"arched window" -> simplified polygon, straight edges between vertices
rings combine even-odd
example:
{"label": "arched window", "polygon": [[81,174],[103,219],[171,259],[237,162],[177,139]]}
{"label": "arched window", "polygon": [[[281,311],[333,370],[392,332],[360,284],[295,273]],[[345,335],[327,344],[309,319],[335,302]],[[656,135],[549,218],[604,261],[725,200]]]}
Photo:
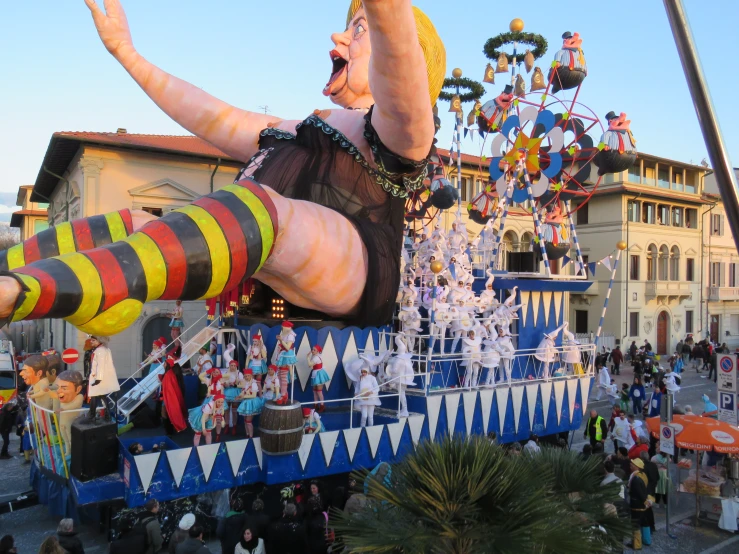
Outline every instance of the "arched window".
{"label": "arched window", "polygon": [[661,245],[659,252],[658,275],[658,279],[664,281],[668,280],[669,274],[668,272],[669,268],[669,251],[667,245]]}
{"label": "arched window", "polygon": [[516,251],[518,247],[518,238],[515,232],[508,230],[504,235],[502,239],[496,263],[496,267],[501,270],[507,269],[507,253]]}
{"label": "arched window", "polygon": [[521,252],[529,252],[533,251],[533,234],[529,232],[525,232],[521,238],[520,249]]}
{"label": "arched window", "polygon": [[677,245],[676,245],[671,248],[670,255],[670,281],[680,281],[680,264],[680,251]]}
{"label": "arched window", "polygon": [[656,245],[652,244],[647,247],[647,281],[652,281],[656,280],[657,270],[657,260],[658,254]]}

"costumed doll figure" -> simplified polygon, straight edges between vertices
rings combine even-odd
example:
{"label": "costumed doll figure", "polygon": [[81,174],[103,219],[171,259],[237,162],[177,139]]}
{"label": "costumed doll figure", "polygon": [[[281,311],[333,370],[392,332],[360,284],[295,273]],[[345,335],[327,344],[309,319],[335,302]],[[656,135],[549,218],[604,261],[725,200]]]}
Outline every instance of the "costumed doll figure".
{"label": "costumed doll figure", "polygon": [[512,362],[515,355],[515,347],[514,347],[510,331],[508,327],[499,327],[498,332],[498,337],[496,341],[498,349],[501,355],[501,360],[509,386],[510,386],[512,378]]}
{"label": "costumed doll figure", "polygon": [[326,429],[317,410],[310,408],[303,408],[302,410],[304,421],[304,434],[314,434],[326,431]]}
{"label": "costumed doll figure", "polygon": [[562,333],[563,337],[562,342],[562,347],[561,362],[565,364],[571,375],[583,375],[581,352],[580,349],[580,343],[569,329],[569,324],[565,321]]}
{"label": "costumed doll figure", "polygon": [[474,316],[470,313],[470,309],[465,306],[464,300],[461,299],[457,301],[457,306],[453,306],[449,309],[455,317],[450,327],[450,331],[454,336],[454,338],[450,352],[454,353],[460,341],[474,326]]}
{"label": "costumed doll figure", "polygon": [[238,361],[232,359],[229,361],[228,370],[223,374],[222,381],[224,389],[224,394],[229,410],[229,416],[223,434],[227,434],[230,427],[231,435],[236,435],[237,411],[240,403],[239,399],[244,383],[244,374],[238,369]]}
{"label": "costumed doll figure", "polygon": [[488,278],[485,284],[485,288],[481,293],[478,300],[477,307],[478,312],[485,318],[489,318],[492,313],[497,306],[496,292],[493,289],[494,280],[495,278],[490,269],[486,270]]}
{"label": "costumed doll figure", "polygon": [[172,318],[169,325],[171,329],[171,337],[173,341],[178,339],[181,334],[184,327],[183,316],[183,309],[181,300],[176,300],[175,307],[169,314]]}
{"label": "costumed doll figure", "polygon": [[567,239],[567,232],[564,223],[564,217],[558,202],[555,202],[554,206],[543,214],[543,219],[541,227],[546,250],[547,254],[550,259],[558,259],[564,256],[570,250],[570,245]]}
{"label": "costumed doll figure", "polygon": [[26,397],[42,408],[49,410],[54,409],[53,397],[50,393],[50,384],[48,378],[48,362],[47,358],[39,354],[26,357],[21,368],[20,375],[26,385],[31,388],[26,392]]}
{"label": "costumed doll figure", "polygon": [[485,103],[480,110],[480,115],[478,118],[478,124],[482,130],[486,130],[490,129],[495,130],[499,129],[505,121],[514,99],[513,86],[507,83],[502,92],[496,98]]}
{"label": "costumed doll figure", "polygon": [[[436,129],[432,110],[445,79],[444,46],[429,19],[408,0],[352,1],[341,31],[333,34],[332,71],[323,95],[341,108],[312,114],[302,122],[238,109],[157,68],[136,50],[120,0],[106,0],[104,9],[94,0],[85,0],[103,44],[157,105],[180,125],[236,160],[250,160],[238,181],[159,218],[145,212],[125,210],[51,228],[34,237],[44,248],[18,247],[0,257],[0,324],[19,319],[64,318],[88,333],[119,333],[138,319],[147,301],[214,298],[253,277],[293,304],[363,327],[389,323],[397,290],[405,197],[424,186]],[[104,230],[75,238],[75,231],[99,227]],[[340,267],[342,271],[326,273],[326,267]],[[54,253],[63,253],[64,261],[54,258]],[[84,267],[85,277],[74,275]],[[79,286],[94,281],[96,287]]]}
{"label": "costumed doll figure", "polygon": [[281,331],[277,338],[277,344],[272,359],[272,363],[278,366],[280,379],[281,391],[281,397],[276,401],[278,405],[288,403],[288,384],[292,381],[294,367],[297,362],[294,346],[295,346],[296,335],[293,330],[293,324],[286,320],[281,323]]}
{"label": "costumed doll figure", "polygon": [[421,315],[417,307],[416,308],[409,299],[408,303],[401,308],[398,318],[401,323],[401,328],[406,338],[408,346],[411,351],[415,350],[416,335],[422,331],[421,324]]}
{"label": "costumed doll figure", "polygon": [[247,361],[247,368],[252,370],[254,377],[258,383],[261,383],[262,376],[267,373],[267,350],[264,344],[261,332],[258,330],[256,334],[252,338],[252,342],[248,352]]}
{"label": "costumed doll figure", "polygon": [[557,352],[555,346],[556,337],[565,326],[564,324],[559,327],[547,333],[545,333],[534,354],[535,358],[542,362],[541,378],[548,380],[550,377],[550,367],[557,357]]}
{"label": "costumed doll figure", "polygon": [[599,168],[598,174],[615,173],[625,170],[633,166],[637,156],[636,141],[630,129],[630,121],[625,113],[621,112],[618,116],[614,111],[610,111],[605,117],[608,123],[608,128],[601,137],[600,141],[603,145],[603,149],[595,155],[594,162]]}
{"label": "costumed doll figure", "polygon": [[196,366],[196,368],[198,375],[203,375],[213,367],[213,364],[208,345],[205,345],[199,349],[199,357]]}
{"label": "costumed doll figure", "polygon": [[481,225],[485,225],[491,218],[495,210],[497,197],[493,190],[495,190],[492,184],[487,184],[480,193],[473,198],[467,206],[469,217],[475,222]]}
{"label": "costumed doll figure", "polygon": [[[103,397],[117,393],[120,388],[110,349],[108,347],[109,337],[96,335],[90,337],[93,348],[91,367],[91,371],[89,379],[88,392],[90,407],[88,415],[89,420],[96,417],[96,408]],[[109,421],[111,417],[110,409],[105,409],[105,420]]]}
{"label": "costumed doll figure", "polygon": [[393,387],[397,389],[399,394],[399,402],[398,417],[408,417],[406,390],[407,386],[414,385],[414,373],[412,359],[412,353],[407,352],[406,343],[401,333],[395,337],[396,353],[388,360],[387,369],[388,376],[392,383]]}
{"label": "costumed doll figure", "polygon": [[253,438],[253,418],[262,411],[264,401],[259,395],[260,390],[251,370],[247,369],[244,373],[244,378],[243,387],[239,396],[241,401],[238,407],[238,413],[244,416],[246,434],[247,438]]}
{"label": "costumed doll figure", "polygon": [[355,401],[355,405],[360,407],[361,411],[361,427],[370,426],[374,426],[374,413],[375,407],[381,405],[378,393],[379,389],[379,385],[376,378],[369,373],[369,367],[363,366],[361,369],[361,376],[359,382],[359,392],[358,397]]}
{"label": "costumed doll figure", "polygon": [[496,340],[493,338],[489,338],[483,341],[484,346],[481,359],[482,367],[487,370],[484,385],[494,387],[496,384],[496,379],[495,370],[500,366],[501,355],[499,347]]}
{"label": "costumed doll figure", "polygon": [[72,422],[79,417],[79,411],[83,406],[84,399],[82,393],[83,377],[81,373],[71,370],[67,370],[58,374],[56,381],[57,389],[49,393],[53,397],[58,398],[59,404],[58,412],[59,430],[63,440],[64,450],[64,454],[67,456],[71,455],[71,430]]}
{"label": "costumed doll figure", "polygon": [[667,372],[664,377],[664,382],[666,390],[673,395],[673,404],[675,400],[675,395],[682,389],[677,383],[676,378],[676,374],[673,372]]}
{"label": "costumed doll figure", "polygon": [[480,370],[482,361],[480,352],[482,341],[481,337],[477,336],[474,330],[470,330],[467,337],[463,339],[462,355],[463,359],[461,365],[466,368],[463,383],[463,388],[470,388],[477,387],[478,383]]}
{"label": "costumed doll figure", "polygon": [[158,375],[161,382],[162,410],[162,418],[165,423],[165,427],[167,434],[178,433],[186,429],[187,425],[187,412],[184,398],[185,390],[184,380],[181,367],[173,355],[169,355],[166,360],[165,365],[166,369],[163,375]]}
{"label": "costumed doll figure", "polygon": [[212,444],[212,432],[215,428],[216,434],[216,443],[220,438],[220,432],[225,410],[225,397],[221,392],[208,399],[208,402],[200,406],[195,407],[189,410],[189,422],[194,432],[194,446],[199,446],[201,440],[201,436],[205,435],[206,444]]}
{"label": "costumed doll figure", "polygon": [[203,402],[205,404],[211,401],[213,397],[217,394],[223,395],[225,400],[225,393],[222,378],[222,374],[219,368],[211,367],[210,369],[199,375],[199,379],[202,384],[206,386],[206,396]]}
{"label": "costumed doll figure", "polygon": [[[556,67],[551,68],[549,77],[552,81],[552,92],[555,94],[561,90],[565,90],[575,88],[580,85],[587,75],[587,68],[585,58],[581,48],[582,42],[579,33],[564,32],[562,36],[563,42],[562,48],[556,52],[555,57]],[[556,72],[553,77],[552,72]]]}
{"label": "costumed doll figure", "polygon": [[308,364],[311,369],[311,385],[313,389],[313,394],[314,402],[318,411],[323,412],[325,408],[324,402],[323,391],[324,384],[330,382],[330,377],[323,367],[322,352],[322,347],[316,344],[307,355]]}
{"label": "costumed doll figure", "polygon": [[273,401],[279,398],[280,388],[279,377],[277,374],[277,367],[274,365],[269,365],[267,374],[264,379],[262,390],[262,399],[265,401]]}

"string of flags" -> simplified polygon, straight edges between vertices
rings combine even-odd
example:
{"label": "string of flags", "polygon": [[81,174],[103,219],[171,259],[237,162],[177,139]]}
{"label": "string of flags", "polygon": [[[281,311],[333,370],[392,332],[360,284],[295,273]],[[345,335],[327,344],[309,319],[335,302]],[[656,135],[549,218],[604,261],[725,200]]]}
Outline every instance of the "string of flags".
{"label": "string of flags", "polygon": [[580,261],[574,260],[565,254],[562,259],[562,268],[566,267],[568,263],[572,262],[576,264],[576,274],[580,274],[583,268],[583,265],[587,267],[588,273],[591,275],[595,275],[598,266],[601,265],[605,267],[609,271],[611,271],[613,267],[613,255],[614,251],[599,260],[581,265]]}

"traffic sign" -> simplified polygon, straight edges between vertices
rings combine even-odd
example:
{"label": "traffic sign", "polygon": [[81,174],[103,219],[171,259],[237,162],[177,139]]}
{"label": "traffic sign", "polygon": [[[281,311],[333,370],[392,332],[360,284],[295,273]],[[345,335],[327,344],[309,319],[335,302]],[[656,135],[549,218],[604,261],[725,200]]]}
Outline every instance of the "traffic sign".
{"label": "traffic sign", "polygon": [[737,392],[737,366],[736,361],[732,355],[723,355],[718,358],[717,385],[719,391],[723,391],[735,393]]}
{"label": "traffic sign", "polygon": [[719,402],[718,417],[719,421],[723,421],[733,426],[737,426],[737,394],[735,393],[723,391],[718,391],[718,398]]}
{"label": "traffic sign", "polygon": [[78,361],[79,357],[79,353],[76,349],[68,348],[63,351],[62,356],[62,360],[67,364],[73,364]]}
{"label": "traffic sign", "polygon": [[670,455],[674,455],[675,451],[675,430],[670,426],[663,423],[660,427],[660,452]]}

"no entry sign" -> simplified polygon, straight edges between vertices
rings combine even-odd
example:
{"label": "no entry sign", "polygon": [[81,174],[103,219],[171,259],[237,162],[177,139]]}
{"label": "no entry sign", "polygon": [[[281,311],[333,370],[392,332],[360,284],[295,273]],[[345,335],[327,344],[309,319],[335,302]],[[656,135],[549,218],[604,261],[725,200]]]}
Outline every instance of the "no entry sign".
{"label": "no entry sign", "polygon": [[62,360],[67,364],[73,364],[78,361],[79,357],[79,353],[76,349],[68,348],[63,351],[62,356]]}
{"label": "no entry sign", "polygon": [[718,358],[718,363],[717,380],[718,390],[721,391],[736,393],[737,391],[737,378],[736,363],[733,356],[729,355],[723,355]]}

